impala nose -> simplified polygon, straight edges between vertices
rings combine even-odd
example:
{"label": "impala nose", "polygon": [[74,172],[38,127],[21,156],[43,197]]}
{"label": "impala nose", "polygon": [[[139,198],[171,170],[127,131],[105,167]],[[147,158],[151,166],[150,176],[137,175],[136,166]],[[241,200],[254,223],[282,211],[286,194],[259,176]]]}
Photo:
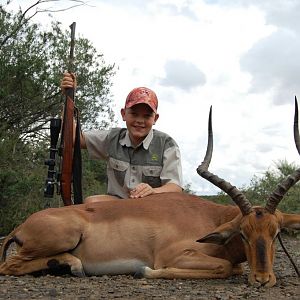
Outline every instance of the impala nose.
{"label": "impala nose", "polygon": [[261,285],[266,285],[270,280],[270,275],[268,274],[255,274],[255,281]]}
{"label": "impala nose", "polygon": [[276,278],[275,274],[271,271],[272,272],[261,272],[255,271],[257,272],[250,272],[248,276],[248,280],[249,284],[257,287],[261,286],[270,287],[274,286],[276,283]]}

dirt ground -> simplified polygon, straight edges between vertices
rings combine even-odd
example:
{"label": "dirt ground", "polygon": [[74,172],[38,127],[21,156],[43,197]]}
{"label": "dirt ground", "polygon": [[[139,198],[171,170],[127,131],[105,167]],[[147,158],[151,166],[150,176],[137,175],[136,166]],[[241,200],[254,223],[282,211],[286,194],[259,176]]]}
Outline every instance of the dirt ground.
{"label": "dirt ground", "polygon": [[[247,281],[247,274],[240,276],[235,276],[225,280],[167,280],[135,279],[131,276],[108,276],[79,278],[73,277],[68,274],[35,276],[29,275],[19,277],[5,276],[0,276],[0,299],[119,299],[219,299],[257,299],[296,300],[300,299],[300,279],[297,275],[289,260],[278,243],[274,268],[277,279],[277,284],[273,288],[257,287],[248,286]],[[286,247],[300,270],[300,238],[283,236]],[[246,273],[248,272],[246,264]]]}

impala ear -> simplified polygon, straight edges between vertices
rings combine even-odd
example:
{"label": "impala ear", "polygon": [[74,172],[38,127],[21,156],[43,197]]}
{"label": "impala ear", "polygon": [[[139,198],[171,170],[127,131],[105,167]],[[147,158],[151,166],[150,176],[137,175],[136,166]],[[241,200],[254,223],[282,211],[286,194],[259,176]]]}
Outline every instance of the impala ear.
{"label": "impala ear", "polygon": [[215,231],[197,240],[196,242],[203,243],[211,243],[219,245],[224,245],[229,242],[232,238],[238,234],[239,234],[239,226],[241,218],[241,214],[237,215],[232,221],[225,223],[216,228]]}
{"label": "impala ear", "polygon": [[294,214],[292,214],[282,213],[282,226],[283,228],[287,228],[291,229],[300,230],[300,215]]}
{"label": "impala ear", "polygon": [[197,240],[196,242],[203,243],[211,243],[221,245],[223,245],[225,240],[221,233],[211,233]]}
{"label": "impala ear", "polygon": [[214,232],[203,237],[197,240],[196,242],[203,243],[210,243],[220,245],[224,245],[228,243],[231,239],[239,233],[238,231],[234,230],[230,231],[216,232]]}

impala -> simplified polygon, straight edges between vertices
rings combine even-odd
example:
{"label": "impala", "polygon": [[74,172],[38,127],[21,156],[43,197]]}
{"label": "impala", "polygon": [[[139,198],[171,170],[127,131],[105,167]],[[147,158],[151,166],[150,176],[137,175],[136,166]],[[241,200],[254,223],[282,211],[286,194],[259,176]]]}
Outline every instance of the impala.
{"label": "impala", "polygon": [[[267,200],[265,207],[258,206],[253,207],[243,194],[234,186],[208,171],[209,164],[212,156],[213,137],[210,110],[209,121],[208,145],[204,160],[197,170],[200,175],[223,190],[232,198],[236,205],[220,205],[204,200],[197,196],[184,193],[166,193],[152,195],[142,199],[117,200],[47,209],[32,214],[27,220],[8,235],[3,244],[1,252],[2,261],[0,267],[0,274],[13,275],[21,275],[61,265],[69,265],[72,273],[77,276],[112,274],[134,274],[139,277],[154,278],[226,278],[234,274],[243,274],[241,263],[247,260],[250,268],[249,283],[272,287],[276,282],[273,267],[276,237],[283,227],[300,229],[300,215],[283,213],[276,209],[283,196],[300,179],[300,168],[281,182]],[[294,134],[296,146],[299,153],[298,111],[297,102],[295,102]]]}

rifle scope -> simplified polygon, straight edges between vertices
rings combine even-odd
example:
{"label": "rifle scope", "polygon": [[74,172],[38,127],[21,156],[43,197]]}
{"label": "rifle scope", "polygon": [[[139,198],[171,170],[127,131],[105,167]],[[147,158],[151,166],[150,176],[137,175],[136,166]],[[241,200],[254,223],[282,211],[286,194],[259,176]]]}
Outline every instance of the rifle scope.
{"label": "rifle scope", "polygon": [[49,166],[48,167],[48,171],[47,178],[45,183],[44,192],[44,197],[52,198],[54,194],[54,185],[57,184],[56,171],[55,167],[56,163],[56,153],[58,152],[57,145],[61,127],[61,119],[57,118],[52,118],[50,121],[50,135],[51,139],[50,144],[50,152],[49,159],[45,159],[45,165]]}

